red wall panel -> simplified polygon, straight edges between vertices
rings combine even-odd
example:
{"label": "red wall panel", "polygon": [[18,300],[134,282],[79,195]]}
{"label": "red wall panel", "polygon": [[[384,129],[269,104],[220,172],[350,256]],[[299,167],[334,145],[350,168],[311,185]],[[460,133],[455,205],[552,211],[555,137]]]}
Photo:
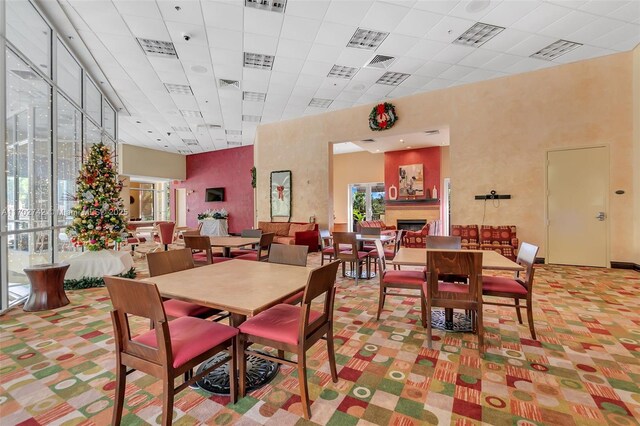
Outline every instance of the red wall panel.
{"label": "red wall panel", "polygon": [[438,191],[438,197],[440,197],[441,190],[440,185],[440,171],[441,151],[440,147],[428,147],[430,148],[415,149],[400,151],[385,152],[385,187],[388,199],[388,188],[393,185],[399,188],[399,166],[415,164],[423,164],[424,182],[425,196],[420,198],[430,198],[432,190],[435,184]]}
{"label": "red wall panel", "polygon": [[[197,226],[197,214],[209,209],[226,209],[229,213],[229,232],[238,233],[245,229],[252,228],[254,223],[254,200],[250,169],[253,167],[253,146],[248,146],[191,155],[186,158],[187,180],[171,185],[172,190],[178,188],[187,188],[187,225],[193,227]],[[205,196],[206,188],[221,187],[225,188],[225,201],[219,202],[205,202]],[[172,211],[174,211],[174,196],[171,200]]]}

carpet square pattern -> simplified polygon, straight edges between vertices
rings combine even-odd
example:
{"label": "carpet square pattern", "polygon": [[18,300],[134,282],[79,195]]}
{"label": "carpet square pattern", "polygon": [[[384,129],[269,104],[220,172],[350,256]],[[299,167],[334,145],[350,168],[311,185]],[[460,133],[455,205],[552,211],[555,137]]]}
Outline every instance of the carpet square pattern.
{"label": "carpet square pattern", "polygon": [[[308,372],[312,420],[303,420],[296,369],[284,365],[274,380],[231,405],[228,398],[188,388],[177,395],[174,410],[174,425],[305,425],[420,425],[429,424],[482,425],[637,425],[640,421],[640,273],[624,270],[541,265],[536,267],[534,313],[538,340],[532,340],[526,325],[519,325],[513,308],[485,306],[485,356],[480,358],[475,334],[434,330],[433,349],[428,350],[417,297],[388,297],[380,321],[375,320],[378,297],[378,279],[359,281],[339,277],[335,309],[335,338],[339,383],[332,383],[325,346],[320,342],[309,351]],[[111,305],[105,288],[67,291],[71,305],[52,311],[28,314],[17,308],[0,317],[0,425],[105,425],[110,423],[114,397],[115,363],[113,333],[109,313]],[[159,424],[161,414],[161,382],[138,372],[128,376],[123,425]],[[137,260],[139,276],[145,276],[145,262]],[[135,332],[147,330],[148,321],[138,322]],[[310,264],[320,264],[317,253],[309,256]]]}

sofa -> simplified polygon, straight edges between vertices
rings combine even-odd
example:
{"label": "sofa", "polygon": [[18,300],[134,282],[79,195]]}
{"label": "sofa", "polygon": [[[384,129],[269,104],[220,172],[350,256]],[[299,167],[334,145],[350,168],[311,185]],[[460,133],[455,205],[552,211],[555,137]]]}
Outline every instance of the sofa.
{"label": "sofa", "polygon": [[273,243],[293,245],[305,245],[309,247],[309,252],[318,252],[319,238],[318,224],[314,223],[290,222],[274,222],[258,221],[258,228],[264,233],[275,233]]}
{"label": "sofa", "polygon": [[470,249],[493,250],[514,261],[516,260],[519,243],[516,233],[516,226],[509,225],[507,226],[496,226],[482,225],[479,230],[477,225],[452,225],[451,236],[460,236],[462,240],[462,249]]}
{"label": "sofa", "polygon": [[395,231],[397,226],[387,225],[383,222],[385,221],[379,220],[371,220],[369,221],[360,221],[358,224],[359,228],[364,228],[362,227],[371,228],[380,228],[382,232],[383,231],[389,230],[391,231]]}

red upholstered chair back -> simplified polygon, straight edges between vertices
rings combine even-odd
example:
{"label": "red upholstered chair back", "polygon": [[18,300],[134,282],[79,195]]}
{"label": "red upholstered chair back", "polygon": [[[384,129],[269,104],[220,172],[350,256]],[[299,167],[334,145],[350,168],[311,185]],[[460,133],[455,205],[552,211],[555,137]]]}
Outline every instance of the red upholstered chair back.
{"label": "red upholstered chair back", "polygon": [[426,237],[429,233],[430,223],[426,223],[420,231],[405,231],[403,238],[403,246],[409,248],[426,248]]}
{"label": "red upholstered chair back", "polygon": [[452,225],[451,230],[451,235],[461,237],[461,244],[463,249],[470,249],[475,250],[479,249],[479,234],[477,225]]}
{"label": "red upholstered chair back", "polygon": [[483,225],[480,230],[480,247],[484,250],[494,250],[500,253],[504,256],[512,260],[516,259],[516,252],[519,243],[516,234],[516,226],[491,226]]}
{"label": "red upholstered chair back", "polygon": [[157,224],[159,237],[161,244],[172,244],[174,236],[175,222],[162,222]]}

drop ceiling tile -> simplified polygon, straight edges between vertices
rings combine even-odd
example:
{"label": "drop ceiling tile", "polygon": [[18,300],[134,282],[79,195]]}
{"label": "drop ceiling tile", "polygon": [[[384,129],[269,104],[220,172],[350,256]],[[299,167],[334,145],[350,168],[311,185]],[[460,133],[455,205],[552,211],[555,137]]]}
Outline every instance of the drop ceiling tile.
{"label": "drop ceiling tile", "polygon": [[[277,71],[272,71],[269,83],[269,92],[284,93],[289,93],[293,88],[298,77],[298,72],[294,73],[290,73]],[[269,96],[267,96],[267,100],[269,100]]]}
{"label": "drop ceiling tile", "polygon": [[233,65],[232,64],[226,65],[220,65],[216,64],[213,69],[216,79],[241,80],[243,75],[243,69],[242,65],[237,64]]}
{"label": "drop ceiling tile", "polygon": [[452,65],[451,67],[441,73],[439,76],[441,78],[453,80],[459,80],[463,77],[469,74],[475,70],[475,68],[462,66],[458,65]]}
{"label": "drop ceiling tile", "polygon": [[351,80],[339,78],[333,78],[329,77],[325,78],[319,88],[320,89],[326,89],[337,90],[341,91],[347,87]]}
{"label": "drop ceiling tile", "polygon": [[484,16],[482,22],[503,27],[509,27],[517,21],[521,19],[540,5],[540,1],[536,0],[522,0],[518,1],[502,1],[492,10]]}
{"label": "drop ceiling tile", "polygon": [[571,10],[567,8],[553,4],[547,3],[542,3],[535,9],[511,25],[512,28],[524,31],[535,32],[539,29],[541,22],[553,22],[562,18],[569,14]]}
{"label": "drop ceiling tile", "polygon": [[365,93],[365,95],[385,96],[391,92],[395,87],[394,86],[379,84],[374,84],[368,88]]}
{"label": "drop ceiling tile", "polygon": [[356,67],[362,67],[370,60],[373,55],[371,51],[362,49],[348,48],[345,47],[335,63],[343,66]]}
{"label": "drop ceiling tile", "polygon": [[580,29],[568,35],[568,40],[586,44],[588,44],[621,26],[621,22],[617,20],[606,18],[599,18],[586,25]]}
{"label": "drop ceiling tile", "polygon": [[143,51],[135,38],[130,33],[119,35],[104,33],[97,33],[95,34],[104,45],[108,51],[109,55],[126,53],[139,56],[142,61],[144,58],[138,55],[144,55]]}
{"label": "drop ceiling tile", "polygon": [[397,98],[412,95],[420,91],[415,89],[417,88],[409,87],[405,87],[403,82],[403,84],[399,86],[394,88],[388,95],[393,98]]}
{"label": "drop ceiling tile", "polygon": [[[170,36],[166,28],[164,21],[157,19],[151,19],[143,17],[127,15],[122,16],[128,27],[128,28],[135,37],[142,38],[165,41],[171,41]],[[127,30],[118,32],[120,34],[126,34]]]}
{"label": "drop ceiling tile", "polygon": [[620,44],[629,40],[633,42],[640,42],[640,25],[632,24],[624,24],[599,38],[592,41],[591,43],[595,46],[605,48],[609,46],[615,46]]}
{"label": "drop ceiling tile", "polygon": [[568,63],[582,60],[589,59],[600,56],[616,53],[615,51],[608,49],[604,49],[599,47],[584,45],[561,56],[555,59],[553,62],[560,63]]}
{"label": "drop ceiling tile", "polygon": [[[265,92],[267,89],[270,76],[270,72],[265,70],[250,68],[243,68],[243,84],[244,82],[243,90],[250,91]],[[250,82],[259,83],[261,88],[260,90],[252,89],[247,88],[247,83]]]}
{"label": "drop ceiling tile", "polygon": [[354,103],[354,102],[350,101],[340,100],[334,100],[328,109],[331,110],[337,110],[349,108],[353,107]]}
{"label": "drop ceiling tile", "polygon": [[[203,20],[200,2],[196,1],[182,1],[178,2],[160,1],[157,3],[161,13],[165,21],[177,22],[182,23],[198,25],[204,25]],[[174,6],[179,5],[179,10]]]}
{"label": "drop ceiling tile", "polygon": [[468,74],[460,78],[462,81],[471,83],[472,82],[482,81],[502,77],[508,74],[505,73],[482,69],[476,69]]}
{"label": "drop ceiling tile", "polygon": [[301,59],[306,59],[308,53],[311,48],[312,44],[311,42],[302,41],[294,39],[280,38],[277,51],[276,58],[283,56],[285,57]]}
{"label": "drop ceiling tile", "polygon": [[265,106],[265,103],[259,102],[251,102],[243,101],[242,106],[242,111],[244,115],[261,115],[263,110]]}
{"label": "drop ceiling tile", "polygon": [[374,0],[366,0],[362,1],[352,0],[346,0],[344,1],[332,1],[325,15],[324,19],[327,21],[349,25],[358,26],[372,5]]}
{"label": "drop ceiling tile", "polygon": [[415,9],[423,10],[444,15],[448,14],[459,2],[458,0],[453,0],[451,1],[419,1],[414,4]]}
{"label": "drop ceiling tile", "polygon": [[504,52],[522,42],[526,39],[531,36],[531,33],[507,28],[481,46],[482,48],[492,50],[499,52]]}
{"label": "drop ceiling tile", "polygon": [[333,46],[315,43],[311,48],[308,55],[307,60],[329,63],[335,64],[337,60],[340,56],[344,48],[345,47],[339,46]]}
{"label": "drop ceiling tile", "polygon": [[277,56],[274,61],[273,68],[273,72],[277,71],[283,73],[290,73],[295,74],[299,73],[302,69],[305,61],[302,59],[283,57]]}
{"label": "drop ceiling tile", "polygon": [[313,61],[307,60],[304,65],[302,69],[301,73],[304,74],[322,77],[326,77],[329,72],[334,64],[329,62],[323,62]]}
{"label": "drop ceiling tile", "polygon": [[120,35],[128,33],[128,29],[119,12],[111,2],[90,3],[81,1],[71,1],[72,8],[81,16],[81,18],[92,31]]}
{"label": "drop ceiling tile", "polygon": [[450,86],[455,83],[454,81],[445,79],[437,78],[433,79],[433,80],[423,87],[423,89],[427,91],[443,89]]}
{"label": "drop ceiling tile", "polygon": [[[172,22],[165,22],[166,26],[173,43],[186,43],[190,45],[195,45],[208,47],[207,33],[206,33],[204,25],[197,25]],[[187,43],[184,39],[185,34],[190,35],[190,39]]]}
{"label": "drop ceiling tile", "polygon": [[627,51],[632,49],[637,46],[640,42],[640,34],[636,34],[635,36],[627,40],[612,46],[613,50],[622,51]]}
{"label": "drop ceiling tile", "polygon": [[244,12],[244,30],[251,33],[259,34],[278,38],[280,34],[284,18],[284,14],[265,11],[249,7],[245,7]]}
{"label": "drop ceiling tile", "polygon": [[349,25],[345,25],[326,21],[322,22],[314,42],[327,45],[345,47],[357,29],[358,27]]}
{"label": "drop ceiling tile", "polygon": [[242,31],[235,31],[212,27],[206,27],[210,48],[219,48],[242,51],[243,49],[243,35]]}
{"label": "drop ceiling tile", "polygon": [[342,89],[334,88],[318,88],[314,95],[313,96],[314,98],[323,99],[328,99],[333,100],[340,94],[341,90]]}
{"label": "drop ceiling tile", "polygon": [[611,18],[618,19],[628,22],[637,22],[640,18],[640,2],[634,0],[626,2],[626,4],[619,8],[609,13],[607,16]]}
{"label": "drop ceiling tile", "polygon": [[200,109],[194,97],[189,95],[170,95],[176,107],[180,110],[198,110]]}
{"label": "drop ceiling tile", "polygon": [[324,77],[322,76],[304,74],[300,74],[298,77],[295,88],[301,87],[311,89],[315,92],[320,86],[324,82]]}
{"label": "drop ceiling tile", "polygon": [[373,74],[372,77],[377,77],[372,81],[366,81],[362,80],[350,81],[344,90],[351,92],[359,92],[360,94],[364,93],[367,89],[369,87],[383,74],[381,72],[379,75]]}
{"label": "drop ceiling tile", "polygon": [[580,10],[590,13],[600,15],[605,15],[624,6],[628,3],[627,1],[615,0],[592,0],[587,2],[580,6]]}
{"label": "drop ceiling tile", "polygon": [[201,45],[187,43],[181,42],[183,43],[174,43],[174,46],[179,57],[180,61],[195,62],[199,61],[208,63],[210,59],[209,58],[209,49],[207,44]]}
{"label": "drop ceiling tile", "polygon": [[159,71],[159,70],[167,72],[179,73],[183,73],[182,64],[177,60],[170,58],[150,56],[148,59],[154,70]]}
{"label": "drop ceiling tile", "polygon": [[477,50],[476,48],[470,46],[451,44],[431,58],[433,61],[446,63],[455,64],[471,53]]}
{"label": "drop ceiling tile", "polygon": [[210,49],[211,60],[214,65],[221,64],[233,64],[242,67],[243,61],[243,52],[239,50],[234,50],[218,48],[214,48]]}
{"label": "drop ceiling tile", "polygon": [[285,14],[284,22],[280,36],[283,38],[293,39],[310,42],[314,42],[319,29],[321,21],[320,19],[312,19],[287,15]]}
{"label": "drop ceiling tile", "polygon": [[521,61],[523,57],[514,55],[506,54],[500,54],[484,64],[483,68],[494,71],[503,72],[515,64]]}
{"label": "drop ceiling tile", "polygon": [[290,0],[288,0],[286,6],[285,14],[289,15],[308,18],[315,18],[324,16],[329,6],[329,2],[321,1]]}
{"label": "drop ceiling tile", "polygon": [[410,50],[420,41],[420,38],[403,35],[391,33],[376,50],[376,54],[386,55],[396,57],[405,55]]}
{"label": "drop ceiling tile", "polygon": [[421,40],[407,52],[406,56],[423,59],[432,57],[450,45],[449,43],[431,40]]}
{"label": "drop ceiling tile", "polygon": [[484,22],[483,18],[501,3],[497,1],[492,2],[488,1],[466,0],[462,0],[448,13],[449,15],[471,20]]}
{"label": "drop ceiling tile", "polygon": [[598,17],[581,11],[573,11],[565,16],[555,21],[549,25],[537,31],[539,34],[560,39],[567,39],[568,35],[580,29],[584,26],[594,21]]}
{"label": "drop ceiling tile", "polygon": [[429,29],[438,23],[443,17],[443,15],[438,14],[426,11],[418,10],[414,9],[404,17],[395,29],[394,33],[417,37],[424,37]]}
{"label": "drop ceiling tile", "polygon": [[482,48],[478,48],[466,56],[458,62],[459,65],[476,67],[477,68],[483,67],[483,65],[500,55],[500,53],[494,51],[488,50]]}
{"label": "drop ceiling tile", "polygon": [[411,74],[420,68],[425,63],[425,59],[420,59],[414,58],[407,56],[403,56],[395,60],[388,69],[390,71],[406,73]]}
{"label": "drop ceiling tile", "polygon": [[162,19],[160,11],[155,3],[150,2],[147,0],[130,0],[126,1],[120,1],[114,2],[115,7],[116,7],[121,15],[130,15],[144,17],[152,19]]}
{"label": "drop ceiling tile", "polygon": [[433,40],[448,43],[452,42],[472,26],[475,22],[470,20],[448,16],[445,17],[429,30],[426,37],[430,40]]}
{"label": "drop ceiling tile", "polygon": [[276,54],[278,43],[278,38],[269,36],[250,33],[244,32],[244,52],[256,53],[275,56]]}
{"label": "drop ceiling tile", "polygon": [[245,9],[241,3],[222,2],[214,1],[201,2],[205,25],[208,26],[224,29],[235,30],[242,28],[243,22],[243,16]]}
{"label": "drop ceiling tile", "polygon": [[404,80],[399,86],[412,88],[417,89],[422,87],[426,84],[433,79],[432,77],[416,75],[411,75]]}
{"label": "drop ceiling tile", "polygon": [[356,101],[361,97],[363,92],[342,91],[336,98],[337,101],[355,102]]}
{"label": "drop ceiling tile", "polygon": [[[298,114],[301,110],[300,108],[301,106],[305,108],[309,103],[313,95],[304,95],[292,94],[289,99],[289,101],[285,109],[285,113],[294,111]],[[304,88],[300,87],[299,89],[307,89],[309,88]]]}
{"label": "drop ceiling tile", "polygon": [[355,82],[364,82],[375,83],[385,72],[385,70],[370,68],[362,68],[352,79],[354,85],[359,83]]}
{"label": "drop ceiling tile", "polygon": [[520,61],[504,70],[507,74],[515,74],[533,71],[538,69],[556,65],[557,64],[551,61],[546,61],[528,57],[520,60]]}
{"label": "drop ceiling tile", "polygon": [[359,26],[367,29],[388,32],[392,32],[410,11],[411,9],[394,4],[379,2],[375,2],[369,9],[367,13],[362,20]]}
{"label": "drop ceiling tile", "polygon": [[525,57],[528,57],[538,51],[552,43],[558,39],[539,35],[531,35],[516,45],[512,47],[507,50],[508,53],[517,55]]}
{"label": "drop ceiling tile", "polygon": [[449,64],[429,61],[419,69],[414,74],[425,76],[432,77],[437,77],[452,66]]}

